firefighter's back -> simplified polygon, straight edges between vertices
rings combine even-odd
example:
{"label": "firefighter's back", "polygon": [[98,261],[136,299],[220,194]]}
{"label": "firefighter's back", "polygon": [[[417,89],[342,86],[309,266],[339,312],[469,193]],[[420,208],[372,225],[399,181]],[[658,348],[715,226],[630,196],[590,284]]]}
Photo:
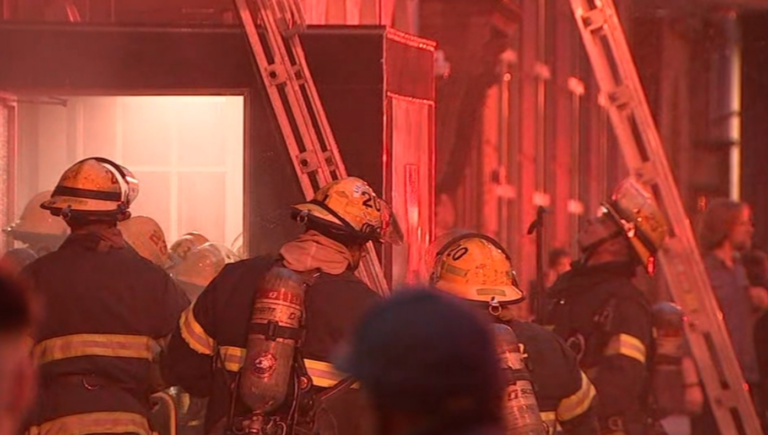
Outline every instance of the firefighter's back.
{"label": "firefighter's back", "polygon": [[[281,264],[277,257],[265,256],[246,260],[227,266],[201,295],[182,322],[180,333],[171,340],[170,351],[173,376],[184,388],[198,395],[211,397],[206,422],[208,430],[228,417],[231,406],[231,392],[228,386],[235,380],[245,361],[247,338],[257,285],[272,266]],[[350,271],[339,275],[319,274],[305,291],[305,338],[302,342],[300,351],[313,382],[315,394],[331,386],[343,378],[333,367],[330,361],[334,351],[351,332],[363,312],[380,298]],[[359,393],[355,388],[335,396],[318,416],[320,427],[332,426],[337,434],[358,434],[361,411]],[[194,342],[198,328],[208,334],[218,350],[218,355],[210,355],[219,360],[210,377],[200,375],[213,362],[203,356],[208,352],[206,341]],[[234,408],[237,415],[249,412],[238,398]]]}
{"label": "firefighter's back", "polygon": [[45,319],[36,334],[34,353],[40,368],[41,380],[41,393],[33,424],[48,429],[57,425],[76,425],[79,433],[92,433],[105,424],[123,427],[127,433],[143,433],[151,385],[150,375],[152,361],[159,352],[158,339],[170,334],[186,301],[164,271],[128,249],[115,246],[105,250],[97,248],[102,241],[96,234],[77,234],[70,237],[59,250],[41,258],[24,270],[24,274],[44,300]]}
{"label": "firefighter's back", "polygon": [[591,408],[596,395],[594,387],[579,368],[576,357],[559,337],[550,331],[534,323],[515,320],[505,322],[512,328],[520,343],[536,392],[536,397],[543,420],[553,434],[558,423],[566,428],[566,433],[589,434],[596,432],[595,420]]}

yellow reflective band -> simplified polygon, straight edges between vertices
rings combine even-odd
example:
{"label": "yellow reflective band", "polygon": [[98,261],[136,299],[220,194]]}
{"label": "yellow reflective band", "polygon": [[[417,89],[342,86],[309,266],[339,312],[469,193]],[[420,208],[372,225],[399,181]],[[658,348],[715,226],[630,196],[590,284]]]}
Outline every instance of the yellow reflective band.
{"label": "yellow reflective band", "polygon": [[596,395],[596,390],[586,374],[581,372],[581,387],[577,392],[561,401],[557,410],[557,421],[567,421],[577,417],[587,411],[591,405]]}
{"label": "yellow reflective band", "polygon": [[646,362],[646,349],[643,343],[639,339],[627,334],[618,334],[611,338],[606,348],[604,355],[608,356],[615,355],[623,355],[636,360],[643,364]]}
{"label": "yellow reflective band", "polygon": [[215,342],[205,331],[195,318],[193,313],[194,307],[194,303],[182,313],[179,324],[182,337],[192,349],[201,354],[210,355],[214,355]]}
{"label": "yellow reflective band", "polygon": [[546,412],[539,412],[543,422],[547,425],[547,435],[554,435],[557,429],[557,425],[556,412],[552,411]]}
{"label": "yellow reflective band", "polygon": [[240,370],[245,363],[246,349],[228,346],[221,346],[219,349],[219,353],[221,357],[224,367],[227,371],[236,372]]}
{"label": "yellow reflective band", "polygon": [[33,356],[36,362],[40,364],[72,357],[96,356],[135,358],[153,360],[159,352],[159,346],[156,341],[148,337],[142,336],[103,334],[78,334],[49,339],[37,344],[33,349]]}
{"label": "yellow reflective band", "polygon": [[[337,371],[332,364],[315,360],[305,359],[304,361],[308,372],[312,379],[314,385],[322,387],[331,387],[346,377],[345,375]],[[357,388],[359,384],[355,384],[352,388]]]}
{"label": "yellow reflective band", "polygon": [[142,415],[124,412],[95,412],[66,416],[27,429],[26,435],[83,435],[97,433],[113,433],[117,434],[128,433],[142,435],[152,434],[147,421]]}

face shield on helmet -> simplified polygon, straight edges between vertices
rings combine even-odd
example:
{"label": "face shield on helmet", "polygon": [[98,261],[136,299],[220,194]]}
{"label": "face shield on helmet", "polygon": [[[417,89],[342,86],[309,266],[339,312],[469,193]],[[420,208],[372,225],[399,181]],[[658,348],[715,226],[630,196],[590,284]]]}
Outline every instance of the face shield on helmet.
{"label": "face shield on helmet", "polygon": [[630,178],[623,181],[615,189],[610,202],[603,206],[605,214],[611,217],[618,226],[620,231],[629,241],[640,262],[651,272],[653,268],[653,260],[657,252],[663,244],[668,234],[668,226],[664,216],[651,193],[638,182]]}
{"label": "face shield on helmet", "polygon": [[210,282],[218,275],[225,265],[239,260],[227,247],[212,243],[206,243],[191,250],[182,261],[174,265],[169,269],[169,273],[176,280],[193,302]]}
{"label": "face shield on helmet", "polygon": [[129,170],[107,159],[96,157],[92,157],[78,162],[65,171],[49,199],[39,206],[55,216],[60,216],[66,220],[73,216],[77,216],[89,218],[100,217],[115,218],[120,221],[130,217],[129,208],[138,196],[139,191],[138,182]]}
{"label": "face shield on helmet", "polygon": [[230,249],[234,252],[237,257],[241,259],[245,256],[244,233],[241,232],[235,239],[230,246]]}
{"label": "face shield on helmet", "polygon": [[493,314],[499,314],[502,306],[520,303],[526,298],[520,289],[512,265],[510,256],[500,244],[490,237],[475,233],[469,233],[458,236],[444,245],[437,254],[431,279],[431,284],[441,290],[466,300],[488,303]]}
{"label": "face shield on helmet", "polygon": [[172,256],[175,262],[178,262],[185,259],[189,252],[196,248],[210,242],[208,238],[197,232],[189,232],[182,236],[171,245],[170,250]]}
{"label": "face shield on helmet", "polygon": [[163,231],[159,224],[151,218],[144,216],[137,216],[119,223],[118,226],[126,242],[140,255],[161,267],[166,268],[171,265],[171,261],[165,236]]}
{"label": "face shield on helmet", "polygon": [[294,218],[328,236],[363,242],[374,241],[398,245],[402,243],[404,238],[402,230],[390,206],[376,195],[372,188],[363,180],[353,177],[343,179],[331,182],[318,191],[312,201],[294,206]]}

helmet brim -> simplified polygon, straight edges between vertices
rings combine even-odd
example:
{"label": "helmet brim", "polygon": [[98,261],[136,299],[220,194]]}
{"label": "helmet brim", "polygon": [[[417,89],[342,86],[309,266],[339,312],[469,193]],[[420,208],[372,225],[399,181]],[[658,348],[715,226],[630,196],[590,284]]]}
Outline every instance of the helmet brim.
{"label": "helmet brim", "polygon": [[40,206],[41,208],[50,211],[54,214],[56,214],[67,208],[73,212],[80,212],[87,213],[91,212],[100,213],[115,213],[119,212],[119,203],[111,201],[79,198],[64,196],[56,196],[44,202]]}
{"label": "helmet brim", "polygon": [[453,283],[442,280],[434,283],[434,287],[440,290],[451,294],[465,300],[476,302],[490,303],[493,299],[502,306],[519,304],[527,299],[525,295],[518,287],[511,285],[503,286],[470,285]]}
{"label": "helmet brim", "polygon": [[382,234],[367,234],[349,227],[318,204],[310,203],[303,203],[292,206],[292,216],[300,222],[305,222],[311,218],[320,224],[329,226],[333,230],[342,233],[348,233],[354,237],[363,240],[374,241],[396,245],[401,245],[404,239],[402,231],[394,215],[390,214],[387,227]]}

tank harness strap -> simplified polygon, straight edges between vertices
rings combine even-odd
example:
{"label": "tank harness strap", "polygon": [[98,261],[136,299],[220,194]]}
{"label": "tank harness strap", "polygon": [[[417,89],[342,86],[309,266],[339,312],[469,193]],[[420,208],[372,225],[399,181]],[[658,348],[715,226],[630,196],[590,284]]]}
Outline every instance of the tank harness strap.
{"label": "tank harness strap", "polygon": [[296,328],[283,326],[274,321],[269,321],[266,323],[251,323],[249,326],[249,334],[254,333],[263,335],[268,341],[274,341],[277,339],[288,339],[293,340],[299,343],[303,340],[306,331],[302,328]]}

